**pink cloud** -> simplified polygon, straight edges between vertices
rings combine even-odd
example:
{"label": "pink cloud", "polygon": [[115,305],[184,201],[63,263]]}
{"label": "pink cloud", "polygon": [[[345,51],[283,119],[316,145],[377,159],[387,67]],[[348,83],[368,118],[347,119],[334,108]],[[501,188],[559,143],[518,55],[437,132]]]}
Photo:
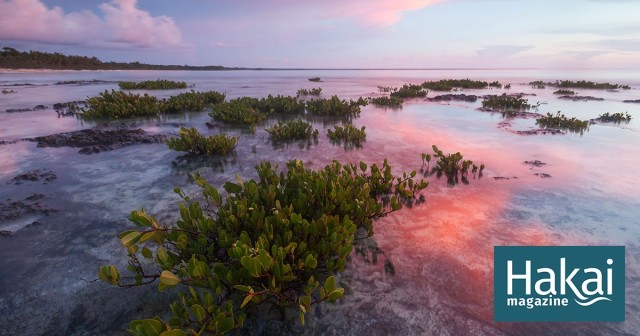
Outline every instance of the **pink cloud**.
{"label": "pink cloud", "polygon": [[389,26],[399,21],[403,12],[418,10],[437,3],[445,1],[443,0],[357,0],[355,1],[340,1],[338,6],[343,6],[343,15],[349,17],[357,19],[368,25],[379,26]]}
{"label": "pink cloud", "polygon": [[38,0],[0,0],[0,39],[7,40],[30,41],[118,48],[153,48],[170,46],[177,47],[186,46],[182,41],[182,33],[171,17],[165,16],[159,16],[155,17],[143,10],[137,8],[137,0],[114,0],[98,5],[102,13],[102,18],[90,11],[82,11],[66,13],[59,7],[49,8]]}

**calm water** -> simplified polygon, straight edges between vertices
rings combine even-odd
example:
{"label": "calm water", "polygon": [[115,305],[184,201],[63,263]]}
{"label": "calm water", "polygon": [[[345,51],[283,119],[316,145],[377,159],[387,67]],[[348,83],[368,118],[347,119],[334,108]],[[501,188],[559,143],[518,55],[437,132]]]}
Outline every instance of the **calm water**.
{"label": "calm water", "polygon": [[[168,222],[175,218],[177,198],[171,191],[175,185],[194,192],[187,175],[198,171],[218,187],[238,174],[245,178],[255,177],[254,166],[263,159],[281,163],[297,157],[313,167],[321,167],[333,160],[379,162],[387,158],[396,171],[421,169],[420,152],[429,152],[433,143],[446,152],[461,151],[467,158],[487,164],[484,177],[452,188],[434,176],[424,193],[427,204],[405,209],[377,222],[375,240],[384,253],[375,264],[356,256],[341,279],[349,294],[336,304],[318,307],[303,329],[294,322],[253,326],[249,331],[264,332],[342,335],[422,334],[429,335],[632,335],[640,333],[640,180],[636,171],[640,161],[640,105],[621,103],[626,99],[640,99],[640,73],[631,71],[569,71],[508,70],[442,71],[375,71],[99,72],[37,72],[0,74],[0,89],[14,88],[18,93],[0,95],[0,142],[95,127],[140,127],[152,133],[175,134],[180,125],[193,126],[208,134],[224,131],[242,136],[235,155],[222,160],[191,160],[161,144],[137,145],[93,155],[79,154],[77,148],[37,148],[34,142],[21,141],[0,146],[0,199],[22,200],[35,193],[45,195],[41,204],[60,211],[46,215],[32,214],[0,223],[0,230],[12,231],[12,236],[0,238],[0,335],[69,335],[124,334],[124,326],[132,319],[165,313],[169,296],[158,296],[154,288],[118,289],[94,281],[99,265],[113,263],[122,265],[126,257],[115,235],[129,227],[126,218],[131,210],[144,208]],[[296,144],[274,147],[269,141],[263,125],[253,134],[233,128],[206,129],[207,113],[189,113],[160,120],[138,120],[97,125],[59,116],[51,109],[10,114],[3,111],[84,99],[106,89],[118,89],[115,82],[85,85],[53,85],[59,81],[96,79],[106,81],[159,79],[183,80],[196,85],[196,89],[225,91],[228,98],[274,94],[294,95],[298,88],[322,87],[324,96],[337,94],[342,98],[377,96],[377,85],[390,86],[447,78],[465,78],[512,83],[511,92],[536,93],[527,97],[532,103],[541,102],[539,113],[559,111],[586,120],[607,112],[629,112],[634,118],[629,124],[594,124],[583,134],[522,136],[512,131],[534,128],[534,119],[521,119],[505,125],[500,115],[476,111],[481,102],[441,104],[418,99],[406,102],[403,109],[395,110],[366,106],[354,124],[367,126],[367,139],[362,149],[348,150],[332,145],[324,135],[332,122],[315,122],[321,134],[318,144],[304,149]],[[598,245],[626,245],[626,323],[493,323],[493,245]],[[585,102],[561,101],[552,95],[553,89],[535,90],[524,83],[539,79],[547,81],[562,79],[605,81],[632,85],[633,89],[617,92],[578,90],[580,94],[602,97],[605,101]],[[44,168],[52,170],[58,177],[52,183],[28,182],[18,185],[7,183],[17,174]],[[496,94],[507,90],[465,90],[469,94]],[[384,273],[385,258],[395,265],[395,275]],[[538,168],[523,164],[524,160],[539,160],[548,164]],[[309,83],[306,78],[317,75],[323,78],[321,83]],[[152,92],[162,98],[182,91]],[[534,173],[549,173],[553,178],[541,178]],[[27,83],[34,86],[8,86]]]}

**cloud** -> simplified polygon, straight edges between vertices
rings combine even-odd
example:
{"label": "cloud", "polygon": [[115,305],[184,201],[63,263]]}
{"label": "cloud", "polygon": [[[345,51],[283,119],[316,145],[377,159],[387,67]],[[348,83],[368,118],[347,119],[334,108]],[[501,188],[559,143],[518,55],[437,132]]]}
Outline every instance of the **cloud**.
{"label": "cloud", "polygon": [[[444,0],[357,0],[353,1],[337,1],[332,3],[332,5],[342,6],[342,12],[345,17],[354,18],[368,25],[377,26],[389,26],[400,20],[403,12],[418,10],[442,1]],[[327,1],[330,3],[333,1]]]}
{"label": "cloud", "polygon": [[66,13],[59,7],[49,8],[38,0],[0,0],[0,40],[29,41],[35,42],[115,48],[138,48],[143,49],[165,47],[185,47],[180,29],[176,25],[172,18],[165,16],[153,16],[149,13],[138,8],[136,0],[113,0],[99,5],[102,17],[97,15],[90,11],[81,11]]}

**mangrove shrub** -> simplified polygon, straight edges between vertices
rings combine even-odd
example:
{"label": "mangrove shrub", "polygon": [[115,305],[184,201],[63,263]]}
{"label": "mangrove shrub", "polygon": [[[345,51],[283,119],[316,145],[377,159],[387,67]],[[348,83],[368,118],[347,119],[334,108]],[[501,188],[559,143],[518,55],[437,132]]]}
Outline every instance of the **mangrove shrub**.
{"label": "mangrove shrub", "polygon": [[248,315],[260,306],[297,309],[303,324],[305,315],[316,303],[336,300],[344,295],[344,289],[337,285],[334,275],[344,270],[353,247],[354,234],[360,227],[373,235],[373,221],[401,208],[403,199],[413,199],[428,183],[415,180],[416,171],[396,177],[385,159],[381,167],[364,163],[343,165],[336,161],[322,169],[314,170],[304,167],[300,160],[287,162],[287,172],[279,172],[277,168],[266,161],[256,167],[258,179],[224,183],[225,196],[201,177],[195,177],[195,181],[202,189],[202,199],[198,201],[176,188],[183,201],[179,204],[180,217],[175,224],[165,225],[143,210],[133,211],[129,219],[137,228],[120,233],[119,238],[128,255],[128,274],[123,274],[113,265],[102,266],[99,271],[100,279],[114,285],[125,287],[149,284],[157,281],[159,290],[176,287],[180,289],[177,300],[170,305],[171,317],[167,320],[156,318],[132,321],[128,331],[134,335],[218,335],[243,326]]}
{"label": "mangrove shrub", "polygon": [[232,152],[235,148],[237,146],[238,138],[221,134],[209,136],[205,136],[201,134],[194,128],[187,128],[181,127],[178,138],[171,138],[166,141],[169,148],[178,151],[189,152],[193,154],[212,155],[226,155]]}

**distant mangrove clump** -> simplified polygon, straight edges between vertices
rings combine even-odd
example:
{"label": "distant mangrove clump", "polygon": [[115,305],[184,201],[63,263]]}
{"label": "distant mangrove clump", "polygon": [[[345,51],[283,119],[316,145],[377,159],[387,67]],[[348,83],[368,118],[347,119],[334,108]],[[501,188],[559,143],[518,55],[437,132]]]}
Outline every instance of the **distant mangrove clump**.
{"label": "distant mangrove clump", "polygon": [[321,82],[321,78],[319,77],[312,77],[307,79],[310,81],[313,82]]}
{"label": "distant mangrove clump", "polygon": [[390,97],[403,98],[401,99],[408,98],[416,98],[425,97],[428,93],[421,85],[409,84],[404,84],[402,87],[393,89],[390,94]]}
{"label": "distant mangrove clump", "polygon": [[335,95],[328,99],[313,99],[306,102],[306,109],[310,114],[320,116],[331,116],[345,118],[351,118],[356,117],[360,114],[362,106],[365,106],[369,103],[365,99],[361,97],[357,101],[349,100],[350,101],[342,100],[337,96]]}
{"label": "distant mangrove clump", "polygon": [[322,89],[323,88],[313,88],[309,89],[301,89],[297,90],[297,95],[300,96],[307,96],[311,95],[313,96],[317,96],[321,95]]}
{"label": "distant mangrove clump", "polygon": [[606,122],[613,122],[617,123],[624,122],[629,122],[632,118],[632,117],[628,112],[620,113],[611,113],[611,114],[607,112],[601,115],[597,118],[596,119],[597,121]]}
{"label": "distant mangrove clump", "polygon": [[567,96],[575,95],[578,93],[572,90],[566,89],[560,89],[555,91],[554,90],[553,94],[560,95],[569,95]]}
{"label": "distant mangrove clump", "polygon": [[603,83],[599,83],[591,81],[581,80],[577,81],[565,80],[558,80],[554,82],[535,81],[528,83],[533,86],[540,88],[544,88],[545,85],[560,88],[567,88],[596,89],[612,90],[617,89],[628,89],[632,88],[628,85],[616,84],[612,84],[607,82]]}
{"label": "distant mangrove clump", "polygon": [[351,142],[361,142],[365,140],[366,136],[365,126],[358,128],[351,124],[347,124],[343,126],[344,127],[336,125],[333,130],[328,128],[327,132],[327,136],[332,140],[340,142],[340,141]]}
{"label": "distant mangrove clump", "polygon": [[508,110],[524,110],[529,109],[533,106],[529,104],[527,100],[517,95],[511,95],[504,94],[500,95],[495,95],[487,96],[482,102],[482,106],[485,108],[494,109],[503,111]]}
{"label": "distant mangrove clump", "polygon": [[472,80],[468,79],[444,79],[436,81],[426,81],[421,84],[423,88],[435,91],[450,91],[455,88],[470,89],[484,89],[488,87],[502,88],[502,84],[500,82],[496,81],[489,83],[485,81],[478,81]]}
{"label": "distant mangrove clump", "polygon": [[580,120],[574,117],[570,118],[567,117],[559,111],[554,115],[548,112],[547,115],[537,119],[536,124],[541,126],[541,127],[567,130],[578,133],[581,133],[589,127],[589,121]]}
{"label": "distant mangrove clump", "polygon": [[275,141],[306,140],[317,139],[319,132],[318,130],[313,128],[311,124],[300,119],[295,120],[279,121],[271,127],[266,130],[269,134],[271,140]]}
{"label": "distant mangrove clump", "polygon": [[402,105],[404,101],[403,99],[396,96],[380,96],[382,97],[378,97],[368,98],[371,104],[379,106],[385,106],[395,108],[402,107]]}
{"label": "distant mangrove clump", "polygon": [[120,89],[127,90],[144,90],[142,89],[151,90],[157,90],[180,89],[187,88],[187,83],[183,81],[177,82],[179,81],[163,80],[159,79],[157,80],[151,80],[138,82],[128,81],[122,81],[118,83]]}
{"label": "distant mangrove clump", "polygon": [[173,96],[168,99],[159,99],[153,96],[146,94],[143,95],[112,90],[110,91],[105,90],[97,96],[86,99],[86,108],[81,108],[82,112],[79,116],[84,119],[119,119],[137,117],[148,117],[157,116],[164,113],[173,113],[185,111],[202,111],[208,105],[221,103],[224,99],[225,95],[215,91],[201,92],[192,91]]}
{"label": "distant mangrove clump", "polygon": [[171,138],[166,141],[169,148],[178,151],[182,151],[200,155],[226,155],[232,152],[237,145],[238,137],[227,136],[226,134],[220,134],[209,136],[204,136],[194,128],[187,128],[181,127],[178,138]]}

